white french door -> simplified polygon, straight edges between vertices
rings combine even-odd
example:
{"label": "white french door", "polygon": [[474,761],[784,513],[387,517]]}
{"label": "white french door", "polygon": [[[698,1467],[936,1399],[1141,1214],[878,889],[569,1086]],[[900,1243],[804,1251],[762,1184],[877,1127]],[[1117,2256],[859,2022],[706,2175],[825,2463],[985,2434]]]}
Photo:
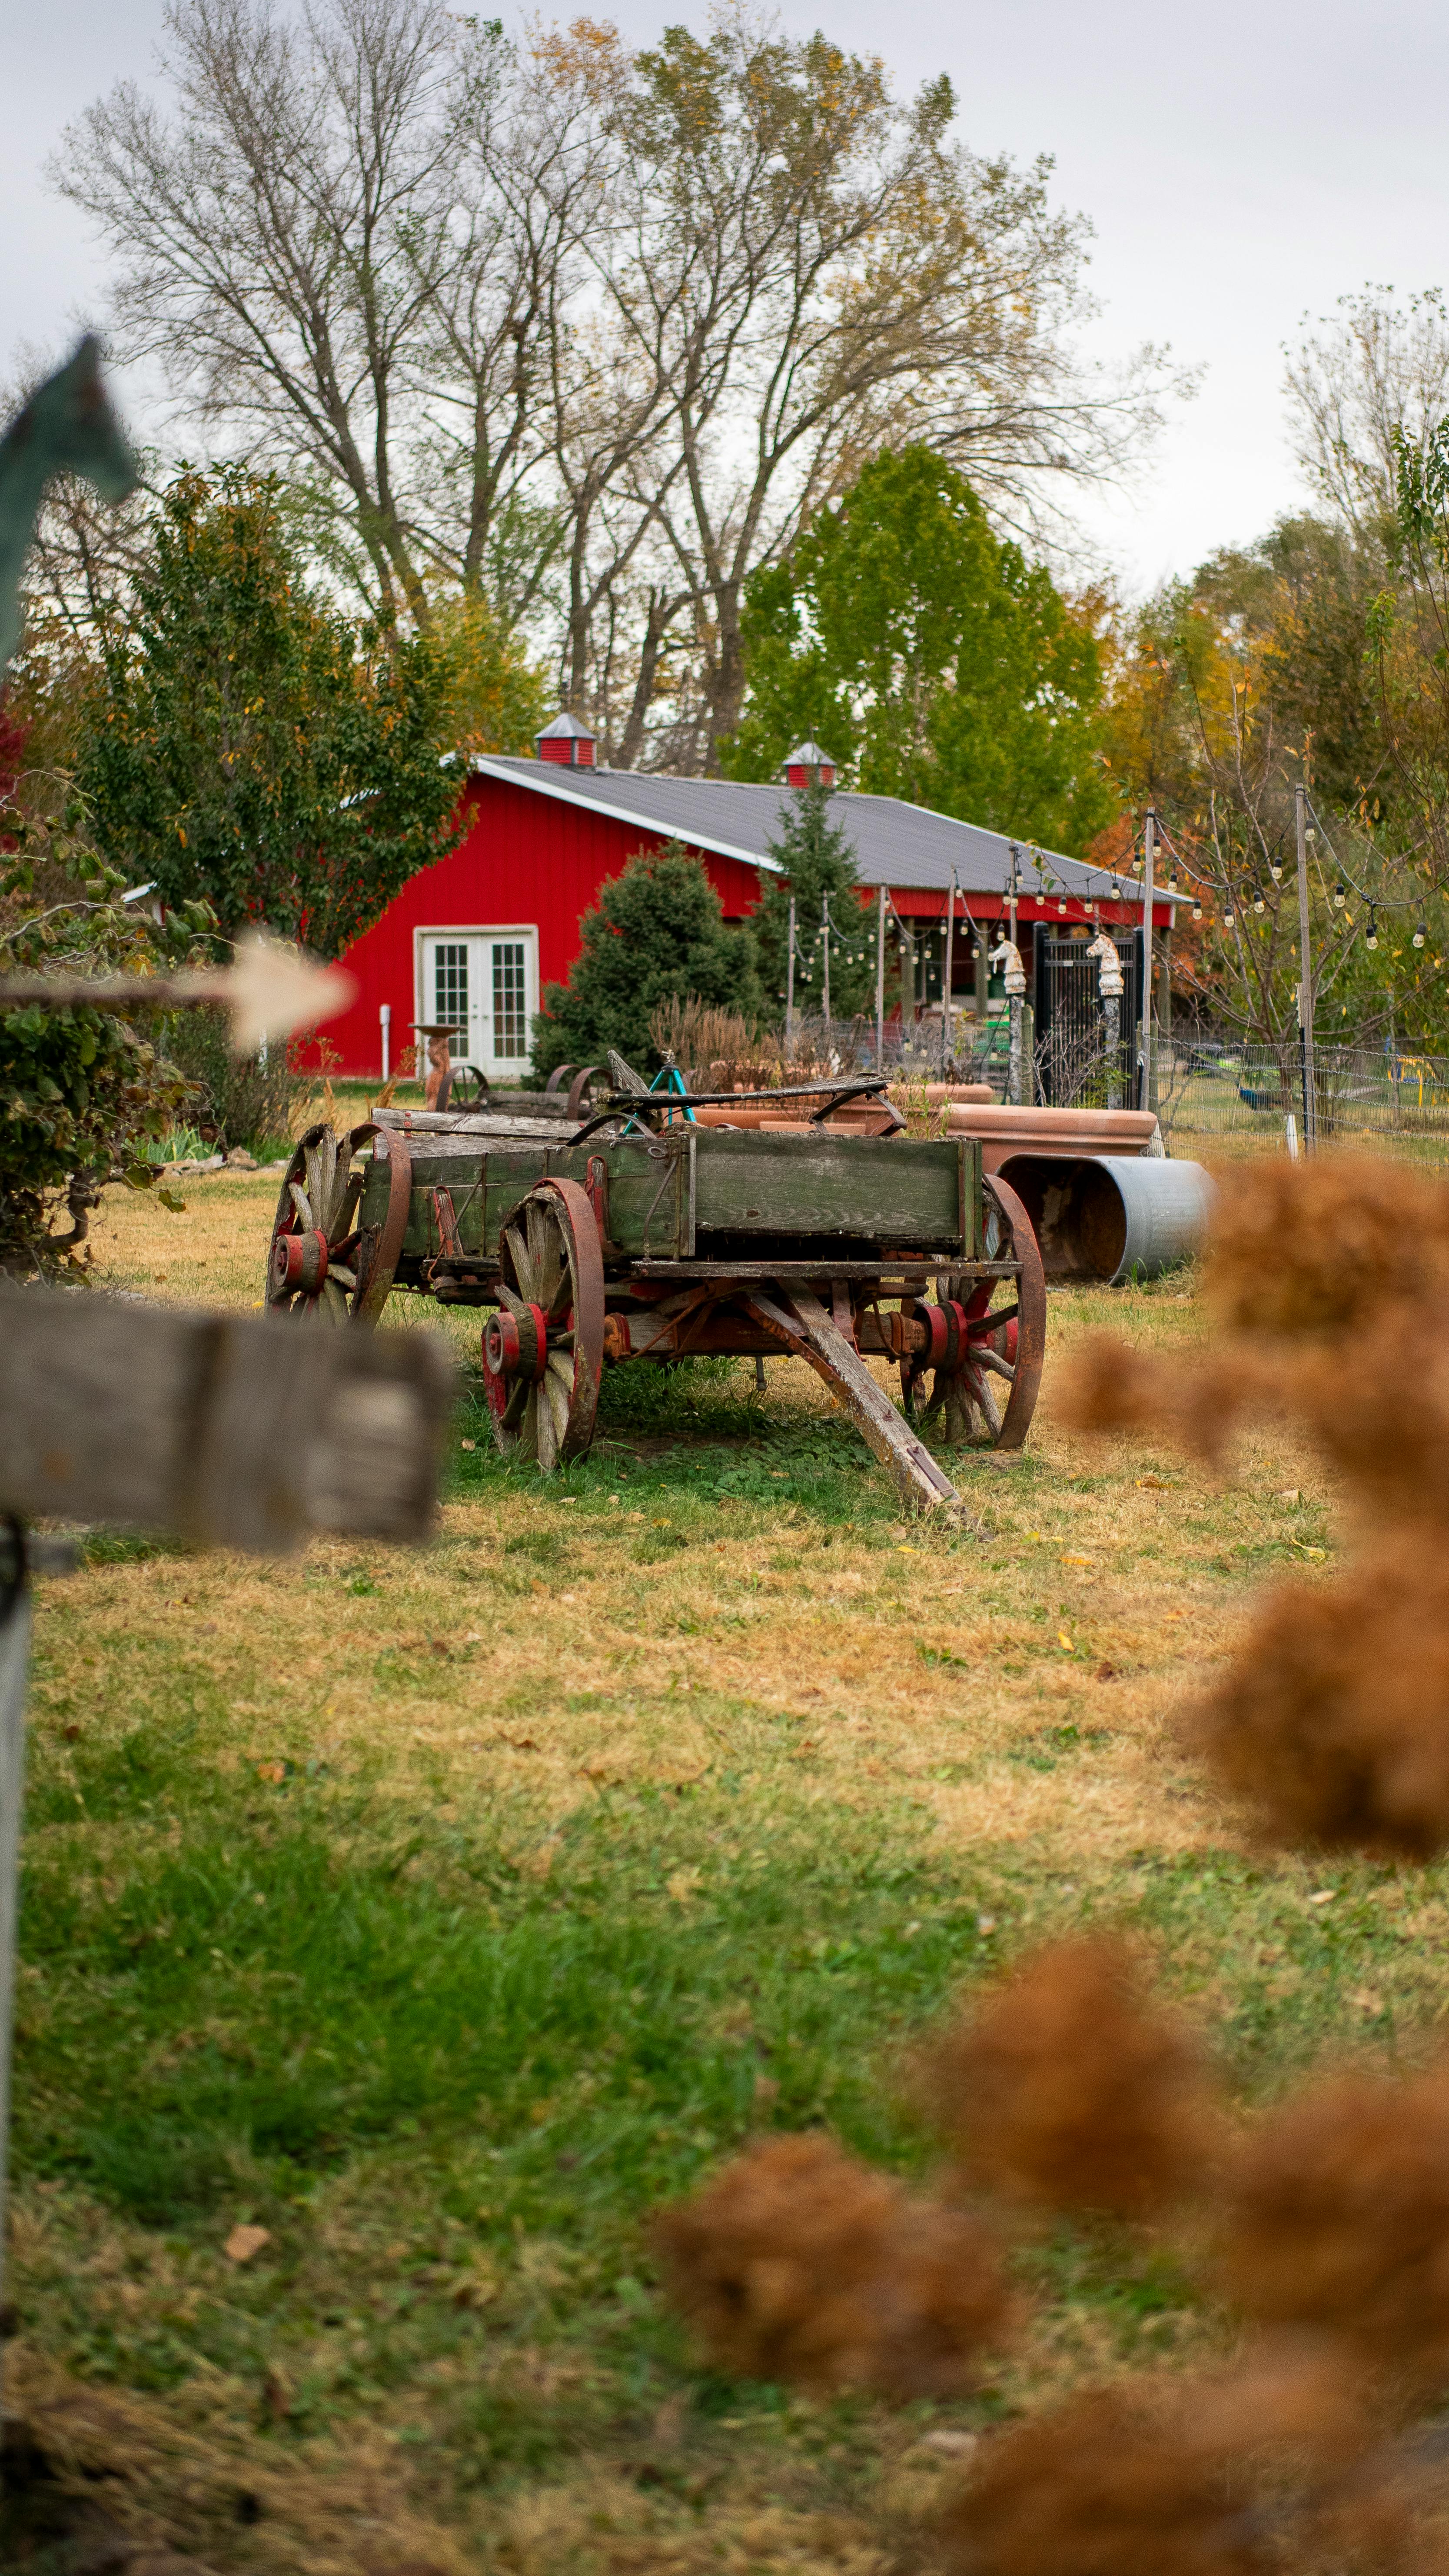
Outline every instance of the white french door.
{"label": "white french door", "polygon": [[453,1060],[471,1062],[491,1078],[519,1076],[526,1070],[533,1017],[538,1007],[535,930],[527,927],[498,930],[425,933],[421,941],[421,1022],[447,1025],[462,1033],[452,1041]]}

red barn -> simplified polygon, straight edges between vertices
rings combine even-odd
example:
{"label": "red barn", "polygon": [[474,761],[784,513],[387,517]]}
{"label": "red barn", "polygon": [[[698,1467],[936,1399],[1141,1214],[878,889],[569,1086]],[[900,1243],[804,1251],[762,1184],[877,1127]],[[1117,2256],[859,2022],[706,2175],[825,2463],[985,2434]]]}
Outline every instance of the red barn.
{"label": "red barn", "polygon": [[[387,1056],[391,1071],[406,1070],[417,1024],[440,1023],[467,1031],[453,1051],[505,1085],[526,1073],[532,1022],[546,982],[565,981],[578,950],[580,917],[633,854],[677,838],[702,860],[730,921],[753,911],[781,816],[781,787],[611,771],[594,765],[594,737],[575,718],[563,716],[538,739],[538,758],[476,757],[463,792],[466,827],[455,851],[415,875],[344,959],[359,988],[354,1007],[325,1031],[344,1075],[376,1079]],[[874,912],[880,887],[916,944],[918,1002],[939,1004],[946,914],[953,880],[957,893],[952,989],[970,991],[975,976],[963,927],[1002,920],[1014,866],[1023,948],[1037,923],[1067,930],[1093,918],[1135,925],[1142,903],[1104,872],[896,799],[841,792],[831,802],[854,844],[863,906]],[[830,787],[834,771],[814,744],[800,746]],[[1162,894],[1153,914],[1159,929],[1170,926],[1174,899]],[[809,770],[792,756],[786,782],[798,785]]]}

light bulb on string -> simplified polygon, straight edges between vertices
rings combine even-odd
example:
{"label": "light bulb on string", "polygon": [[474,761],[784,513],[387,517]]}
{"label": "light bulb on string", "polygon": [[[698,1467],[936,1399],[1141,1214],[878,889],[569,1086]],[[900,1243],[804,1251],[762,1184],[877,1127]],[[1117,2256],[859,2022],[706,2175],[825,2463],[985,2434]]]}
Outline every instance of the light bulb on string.
{"label": "light bulb on string", "polygon": [[1280,883],[1283,875],[1283,870],[1281,864],[1272,864],[1270,870],[1274,884]]}
{"label": "light bulb on string", "polygon": [[1193,922],[1200,924],[1204,917],[1203,908],[1200,902],[1195,902],[1193,908]]}
{"label": "light bulb on string", "polygon": [[1255,914],[1262,915],[1265,911],[1265,902],[1262,893],[1258,892],[1254,896],[1253,907]]}
{"label": "light bulb on string", "polygon": [[1421,922],[1416,925],[1412,937],[1412,945],[1417,950],[1422,950],[1426,940],[1426,926]]}
{"label": "light bulb on string", "polygon": [[1224,926],[1228,928],[1234,927],[1235,921],[1235,912],[1231,909],[1224,912],[1223,917]]}
{"label": "light bulb on string", "polygon": [[1378,945],[1378,935],[1375,910],[1371,905],[1369,927],[1366,936],[1366,947],[1371,951],[1376,950]]}
{"label": "light bulb on string", "polygon": [[1335,907],[1340,909],[1345,906],[1347,899],[1346,890],[1341,882],[1335,886],[1333,899]]}

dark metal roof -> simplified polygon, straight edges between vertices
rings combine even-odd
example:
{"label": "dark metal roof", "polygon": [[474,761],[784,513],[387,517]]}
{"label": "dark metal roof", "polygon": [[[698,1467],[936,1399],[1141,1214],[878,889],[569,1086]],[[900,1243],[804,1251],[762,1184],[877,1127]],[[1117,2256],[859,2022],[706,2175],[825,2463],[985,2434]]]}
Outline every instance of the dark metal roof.
{"label": "dark metal roof", "polygon": [[[787,815],[789,791],[777,786],[570,767],[530,759],[476,755],[471,765],[480,774],[516,783],[651,831],[672,834],[694,847],[773,870],[767,846]],[[844,826],[854,847],[858,876],[863,884],[948,893],[953,867],[961,893],[1006,893],[1013,845],[1006,836],[894,798],[835,790],[828,799],[832,818]],[[1111,901],[1111,873],[1024,842],[1018,842],[1018,891],[1027,896],[1064,889],[1079,900]],[[1180,901],[1158,887],[1157,901]]]}

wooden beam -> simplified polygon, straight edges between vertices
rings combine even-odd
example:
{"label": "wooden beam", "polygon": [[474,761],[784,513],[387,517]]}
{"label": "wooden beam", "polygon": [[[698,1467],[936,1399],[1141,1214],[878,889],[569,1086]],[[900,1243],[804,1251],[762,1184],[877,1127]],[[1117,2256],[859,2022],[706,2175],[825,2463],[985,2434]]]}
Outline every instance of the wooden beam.
{"label": "wooden beam", "polygon": [[420,1332],[374,1334],[279,1318],[192,1312],[82,1292],[0,1289],[0,1512],[166,1531],[189,1542],[266,1553],[287,1551],[315,1530],[416,1542],[432,1526],[442,1442],[455,1389],[455,1368],[439,1337]]}

